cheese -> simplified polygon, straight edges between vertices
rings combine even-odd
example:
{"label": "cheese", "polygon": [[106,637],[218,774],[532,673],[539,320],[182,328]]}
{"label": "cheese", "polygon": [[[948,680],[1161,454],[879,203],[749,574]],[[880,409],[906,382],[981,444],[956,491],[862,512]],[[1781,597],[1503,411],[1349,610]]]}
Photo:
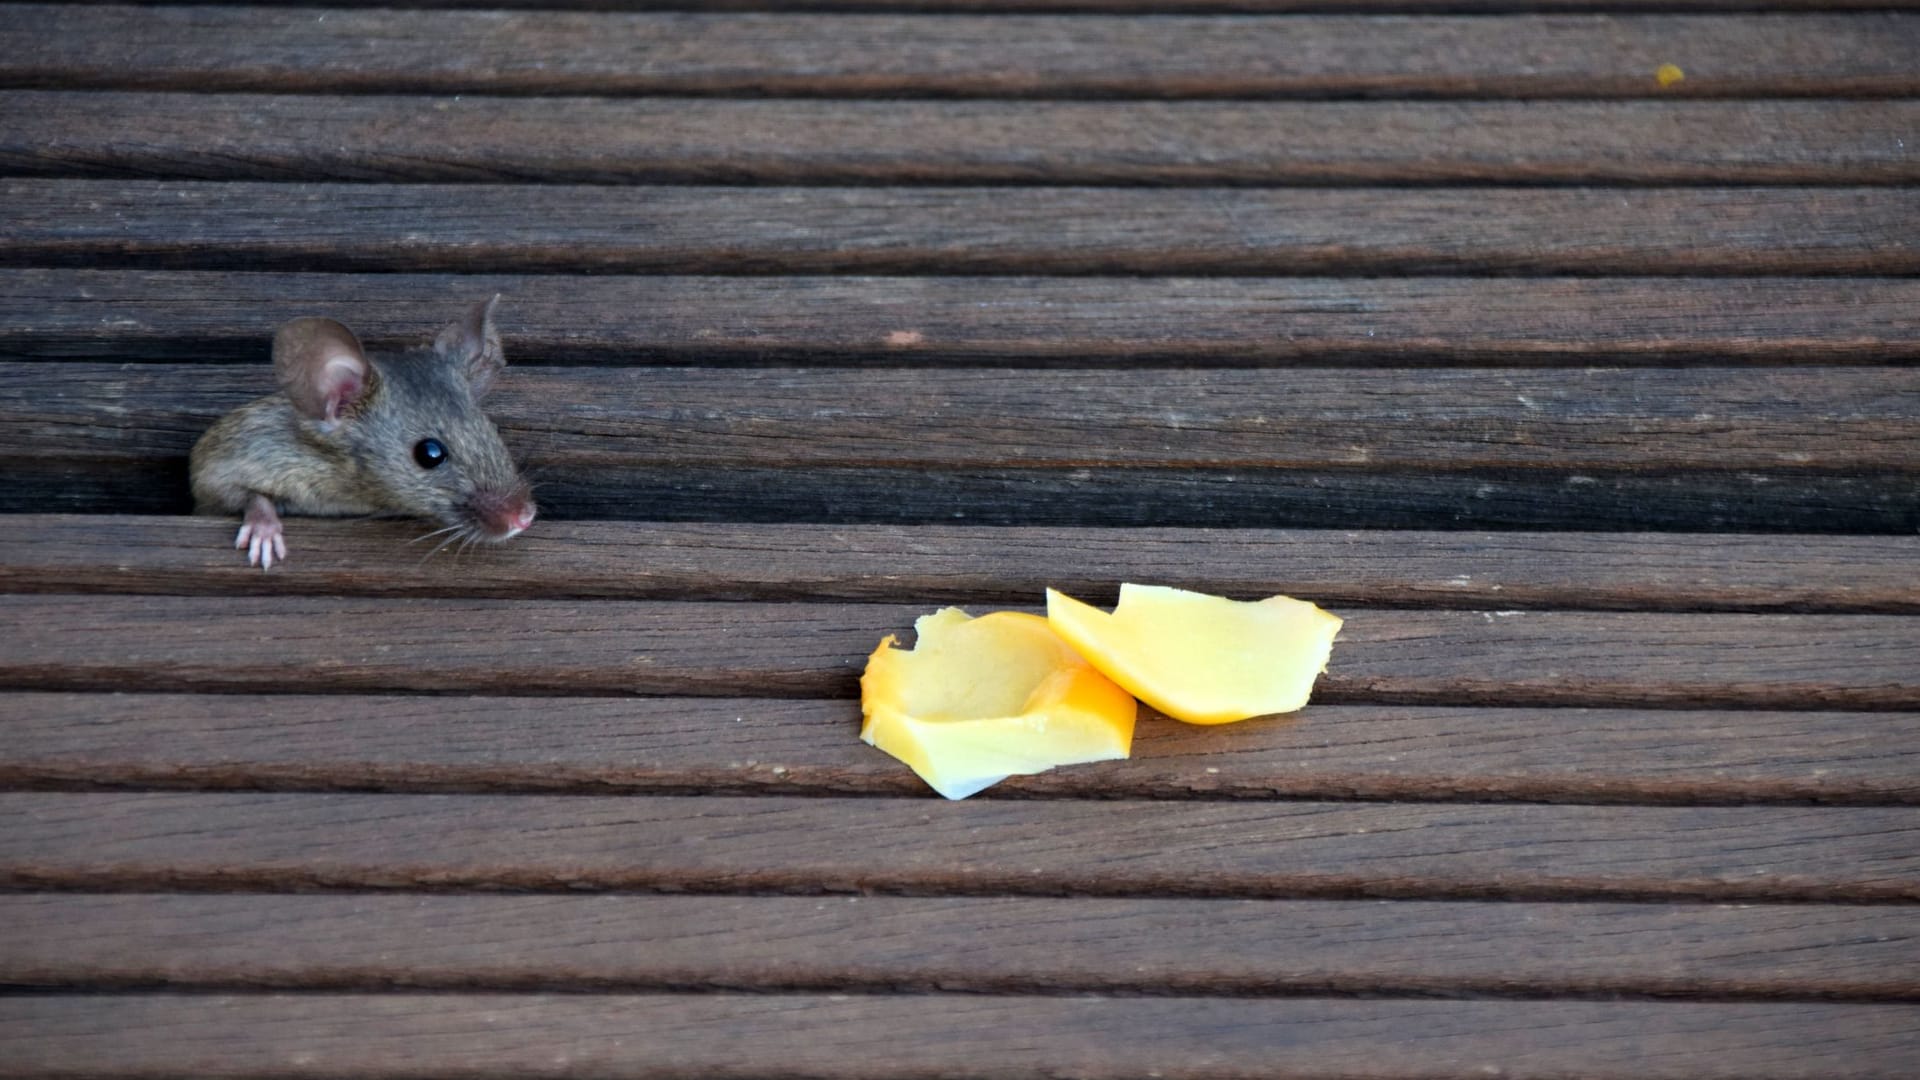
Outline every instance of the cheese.
{"label": "cheese", "polygon": [[1312,604],[1282,596],[1244,602],[1167,587],[1122,584],[1116,609],[1110,614],[1049,588],[1048,623],[1094,667],[1149,705],[1171,717],[1196,724],[1227,723],[1261,715],[1294,711],[1306,704],[1316,677],[1326,669],[1333,640],[1343,621]]}
{"label": "cheese", "polygon": [[872,652],[862,679],[863,740],[902,760],[947,799],[962,799],[1009,776],[1037,773],[1059,765],[1125,758],[1129,755],[1137,705],[1133,698],[1081,658],[1037,615],[1000,611],[973,618],[958,608],[946,608],[916,620],[916,648],[902,651],[890,635]]}

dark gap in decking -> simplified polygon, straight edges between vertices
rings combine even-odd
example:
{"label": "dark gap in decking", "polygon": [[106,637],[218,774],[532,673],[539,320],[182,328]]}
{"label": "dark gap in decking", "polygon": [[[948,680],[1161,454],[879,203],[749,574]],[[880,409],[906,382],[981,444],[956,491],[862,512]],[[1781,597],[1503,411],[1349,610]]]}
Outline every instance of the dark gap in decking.
{"label": "dark gap in decking", "polygon": [[[1723,15],[1905,13],[1916,10],[1911,0],[1360,0],[1360,7],[1352,0],[486,0],[488,9],[537,11],[696,13],[784,13],[932,15],[946,14],[1001,15],[1261,16],[1314,15],[1442,16],[1665,14]],[[152,5],[261,6],[290,9],[389,8],[404,10],[460,10],[474,7],[476,0],[158,0]],[[128,0],[65,0],[80,6],[118,4]],[[0,0],[1,7],[32,0]]]}
{"label": "dark gap in decking", "polygon": [[[1620,692],[1562,692],[1501,689],[1483,692],[1356,690],[1334,684],[1315,690],[1314,702],[1329,705],[1552,708],[1624,708],[1654,710],[1726,709],[1811,712],[1906,713],[1920,707],[1920,695],[1887,697],[1838,691],[1814,700],[1792,699],[1790,688],[1704,690],[1694,693],[1669,690],[1643,698]],[[237,695],[288,694],[329,696],[458,697],[489,696],[488,686],[425,687],[363,679],[339,686],[305,682],[281,692],[262,682],[234,682],[214,677],[152,673],[69,674],[49,671],[27,677],[16,671],[8,688],[45,693],[143,693]],[[752,685],[734,682],[721,686],[676,686],[672,691],[630,690],[603,682],[571,690],[543,685],[516,685],[502,690],[498,696],[556,699],[686,697],[762,698],[769,700],[847,700],[847,694],[837,686]]]}
{"label": "dark gap in decking", "polygon": [[[599,778],[578,770],[484,770],[392,768],[392,777],[330,781],[313,777],[325,768],[232,767],[92,769],[83,777],[70,770],[0,762],[0,791],[60,793],[246,792],[297,794],[540,795],[588,797],[625,796],[917,799],[931,798],[923,784],[902,768],[895,775],[855,781],[811,781],[794,768],[759,783],[719,771],[707,777],[689,771],[661,779]],[[1016,777],[969,797],[972,802],[1117,801],[1260,803],[1402,803],[1432,805],[1895,807],[1920,805],[1920,785],[1911,791],[1831,792],[1806,784],[1761,784],[1681,782],[1642,784],[1631,782],[1505,784],[1496,779],[1459,785],[1472,790],[1435,792],[1431,782],[1309,784],[1200,790],[1135,781],[1099,781],[1065,790],[1047,787],[1027,790]]]}
{"label": "dark gap in decking", "polygon": [[440,872],[432,882],[342,884],[326,874],[232,871],[162,871],[135,873],[43,873],[17,866],[0,868],[0,895],[25,893],[197,895],[220,894],[303,895],[548,895],[768,897],[851,897],[955,898],[974,897],[1047,898],[1274,900],[1408,900],[1446,902],[1590,902],[1664,904],[1699,903],[1910,907],[1920,903],[1920,891],[1901,885],[1883,887],[1823,884],[1788,888],[1631,884],[1612,887],[1536,885],[1478,886],[1431,883],[1389,884],[1371,881],[1283,886],[1219,884],[1186,888],[1160,888],[1081,881],[1037,884],[1018,878],[964,883],[838,886],[809,881],[767,879],[757,881],[686,879],[654,884],[629,881],[611,884],[564,881],[543,872],[534,880],[510,873],[468,878]]}
{"label": "dark gap in decking", "polygon": [[[649,261],[590,264],[536,255],[433,257],[286,253],[70,251],[0,247],[0,268],[237,272],[309,272],[365,275],[426,273],[479,276],[495,273],[559,277],[606,272],[635,277],[673,277],[685,271],[713,277],[775,278],[795,275],[984,278],[1012,275],[1068,278],[1163,277],[1238,279],[1261,276],[1407,280],[1468,277],[1523,282],[1576,276],[1597,279],[1648,277],[1648,264],[1504,266],[1486,262],[1438,262],[1428,259],[1276,262],[1260,266],[1205,260],[1114,261],[1062,267],[1013,260],[978,266],[954,266],[931,257],[924,260],[865,260],[850,255],[844,265],[827,267],[801,261],[799,265],[766,265],[756,259],[687,259],[677,269]],[[1920,277],[1920,260],[1866,254],[1813,267],[1786,262],[1749,266],[1729,262],[1678,271],[1662,267],[1661,276],[1698,280],[1738,280],[1782,278]],[[1635,366],[1682,366],[1727,363],[1726,357],[1703,355],[1615,360]],[[844,361],[839,366],[887,366],[888,360]],[[1053,360],[1019,364],[1023,367],[1067,367],[1070,363]],[[1547,366],[1556,361],[1509,361],[1511,366]],[[1421,356],[1395,356],[1394,364],[1420,361]],[[0,352],[0,362],[33,358]],[[1328,358],[1321,366],[1346,366],[1350,362]],[[1872,364],[1890,361],[1859,359],[1836,363]],[[753,357],[729,361],[739,366],[753,366]],[[1742,360],[1738,363],[1794,363]],[[1316,366],[1308,360],[1288,366]]]}
{"label": "dark gap in decking", "polygon": [[245,977],[180,980],[125,978],[0,982],[0,998],[34,996],[112,996],[161,993],[187,998],[256,993],[288,995],[339,993],[484,996],[532,993],[585,996],[632,993],[773,995],[803,993],[867,996],[952,994],[968,996],[1099,997],[1183,1000],[1209,999],[1276,1000],[1323,998],[1354,1000],[1624,1001],[1707,1003],[1813,1002],[1863,1004],[1899,1004],[1920,1001],[1920,993],[1863,989],[1826,989],[1819,986],[1748,990],[1692,986],[1681,980],[1661,984],[1573,982],[1510,988],[1493,981],[1401,981],[1334,977],[1321,980],[1296,980],[1280,988],[1258,980],[1196,979],[1178,987],[1141,982],[1031,978],[771,979],[763,981],[725,980],[585,979],[564,977],[380,977],[349,974],[294,977]]}

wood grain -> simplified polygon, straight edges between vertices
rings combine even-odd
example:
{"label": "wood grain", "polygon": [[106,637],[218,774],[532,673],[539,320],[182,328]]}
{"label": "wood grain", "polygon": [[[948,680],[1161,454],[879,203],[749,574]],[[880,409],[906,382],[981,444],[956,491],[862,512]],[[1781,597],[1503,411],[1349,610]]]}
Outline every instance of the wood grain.
{"label": "wood grain", "polygon": [[412,97],[0,90],[0,171],[22,175],[191,179],[627,183],[1375,184],[1379,183],[1896,184],[1920,180],[1920,145],[1905,145],[1920,121],[1920,101],[1336,102],[1120,102],[874,101],[437,97],[428,108]]}
{"label": "wood grain", "polygon": [[1675,364],[1843,364],[1907,362],[1920,352],[1920,281],[1898,278],[1701,280],[1663,278],[1510,280],[1477,278],[1336,279],[1332,278],[789,277],[328,274],[0,269],[0,352],[8,356],[139,361],[241,361],[264,365],[272,329],[287,319],[321,312],[342,320],[373,347],[418,346],[451,315],[490,291],[504,294],[499,316],[510,360],[535,363],[932,366],[939,363],[1021,366],[1322,366]]}
{"label": "wood grain", "polygon": [[12,1075],[23,1078],[144,1077],[443,1077],[746,1078],[764,1076],[875,1078],[987,1077],[1030,1080],[1070,1073],[1093,1080],[1159,1075],[1173,1080],[1353,1078],[1357,1080],[1463,1080],[1494,1068],[1513,1075],[1625,1080],[1894,1080],[1920,1052],[1920,1012],[1910,1007],[1813,1003],[1445,1002],[1393,1000],[1073,999],[948,995],[908,997],[722,995],[514,996],[401,995],[339,996],[301,994],[228,997],[163,995],[0,998],[0,1044],[10,1049]]}
{"label": "wood grain", "polygon": [[1920,900],[1920,807],[1709,807],[987,800],[952,803],[931,799],[192,793],[0,793],[0,816],[13,823],[0,840],[0,887],[12,889],[272,891],[363,888],[1059,895],[1270,898],[1351,896],[1520,899],[1655,898],[1901,902]]}
{"label": "wood grain", "polygon": [[[854,701],[659,697],[638,699],[14,693],[0,697],[9,736],[0,750],[0,786],[51,790],[125,787],[300,791],[674,793],[925,795],[925,785],[894,761],[857,742],[858,708]],[[1209,799],[1330,798],[1723,804],[1804,801],[1857,805],[1920,804],[1920,713],[1414,707],[1314,704],[1295,718],[1202,729],[1142,711],[1130,759],[1009,779],[982,797]]]}
{"label": "wood grain", "polygon": [[[991,369],[598,369],[529,367],[504,373],[485,405],[509,444],[535,469],[699,467],[777,468],[1266,469],[1665,471],[1744,470],[1920,474],[1920,368],[1611,369],[1006,371]],[[0,457],[102,461],[182,457],[221,413],[276,389],[269,366],[28,364],[0,364]]]}
{"label": "wood grain", "polygon": [[[882,635],[906,631],[927,605],[783,604],[312,598],[308,597],[0,596],[0,625],[13,630],[0,645],[0,682],[24,689],[418,692],[575,695],[854,696],[857,672]],[[1896,616],[1767,615],[1570,612],[1384,611],[1340,608],[1347,621],[1315,697],[1323,703],[1594,706],[1697,706],[1899,710],[1920,707],[1920,678],[1910,659],[1920,648],[1920,621]]]}
{"label": "wood grain", "polygon": [[815,274],[1403,274],[1407,273],[1795,275],[1920,273],[1920,240],[1908,226],[1920,216],[1920,192],[1903,188],[1601,188],[1377,189],[875,188],[353,184],[41,179],[0,177],[0,264],[248,270]]}
{"label": "wood grain", "polygon": [[[1487,97],[1904,96],[1920,92],[1920,19],[1893,13],[1797,16],[1520,16],[1499,20],[1470,17],[1305,16],[1284,18],[948,16],[685,12],[643,13],[332,11],[319,18],[302,9],[245,7],[83,7],[27,4],[14,7],[0,30],[0,85],[12,87],[321,93],[908,96],[1222,98],[1289,96]],[[1655,69],[1677,60],[1686,77],[1662,86]]]}
{"label": "wood grain", "polygon": [[[1920,384],[1907,369],[1335,370],[1028,371],[915,369],[525,368],[509,371],[487,405],[536,479],[549,516],[689,520],[1106,525],[1578,528],[1907,533],[1920,525]],[[0,503],[9,512],[102,511],[178,513],[187,509],[185,452],[220,413],[273,388],[265,364],[238,367],[0,363],[0,458],[10,463]]]}
{"label": "wood grain", "polygon": [[476,547],[455,558],[394,557],[422,531],[412,523],[307,519],[295,522],[300,556],[268,575],[251,570],[230,556],[231,522],[216,518],[17,514],[0,534],[0,587],[10,592],[54,592],[546,598],[910,601],[924,603],[1032,603],[1049,585],[1093,602],[1110,603],[1120,580],[1158,583],[1244,598],[1282,593],[1359,606],[1741,611],[1920,614],[1919,538],[1908,536],[1799,537],[1786,546],[1777,538],[1747,535],[1510,533],[1155,528],[775,525],[544,521],[509,545]]}
{"label": "wood grain", "polygon": [[0,984],[9,987],[345,990],[750,989],[758,991],[1204,994],[1634,995],[1881,1000],[1920,998],[1920,915],[1905,907],[1826,905],[1731,906],[1373,901],[1228,901],[1011,898],[333,895],[276,896],[19,894],[0,896],[0,918],[11,930],[0,944]]}
{"label": "wood grain", "polygon": [[[1518,529],[1904,535],[1920,530],[1920,491],[1907,475],[1860,476],[1797,472],[1561,474],[1548,470],[1463,473],[1204,469],[1075,469],[1063,475],[1030,469],[752,469],[735,466],[626,469],[598,465],[578,471],[543,467],[536,492],[545,520],[583,519],[732,523],[928,524],[965,522],[990,526],[1263,528],[1279,524],[1320,529]],[[184,463],[177,459],[118,460],[105,467],[77,459],[10,459],[0,490],[0,513],[182,514],[191,508]]]}

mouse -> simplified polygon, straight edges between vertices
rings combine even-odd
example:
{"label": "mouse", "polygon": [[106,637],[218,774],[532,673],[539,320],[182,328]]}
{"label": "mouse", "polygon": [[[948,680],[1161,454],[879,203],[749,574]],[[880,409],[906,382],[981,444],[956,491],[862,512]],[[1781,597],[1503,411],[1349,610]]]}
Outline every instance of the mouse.
{"label": "mouse", "polygon": [[495,294],[440,330],[428,346],[390,355],[370,355],[348,327],[328,317],[295,318],[276,329],[271,354],[279,390],[223,415],[192,447],[189,469],[196,514],[242,516],[234,548],[247,548],[248,564],[267,569],[287,558],[283,515],[413,517],[437,523],[450,540],[504,541],[529,528],[537,512],[530,492],[495,427],[479,405],[506,365],[501,339],[494,322]]}

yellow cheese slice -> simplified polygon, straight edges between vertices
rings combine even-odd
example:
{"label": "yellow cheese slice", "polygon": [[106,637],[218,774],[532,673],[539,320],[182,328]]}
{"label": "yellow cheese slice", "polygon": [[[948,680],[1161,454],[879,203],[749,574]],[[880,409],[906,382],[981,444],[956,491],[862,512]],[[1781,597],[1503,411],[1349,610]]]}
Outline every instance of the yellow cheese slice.
{"label": "yellow cheese slice", "polygon": [[1167,587],[1122,584],[1116,609],[1110,614],[1049,588],[1048,619],[1053,628],[1097,669],[1148,704],[1171,717],[1196,724],[1226,723],[1261,715],[1294,711],[1306,704],[1316,677],[1325,670],[1341,619],[1310,603],[1282,596],[1244,602]]}
{"label": "yellow cheese slice", "polygon": [[961,799],[1012,775],[1032,774],[1060,765],[1125,758],[1129,754],[1137,706],[1133,698],[1081,658],[1037,615],[997,611],[974,619],[958,608],[946,608],[917,620],[915,649],[896,649],[894,636],[887,636],[869,658],[862,680],[863,740],[901,760],[946,798]]}

